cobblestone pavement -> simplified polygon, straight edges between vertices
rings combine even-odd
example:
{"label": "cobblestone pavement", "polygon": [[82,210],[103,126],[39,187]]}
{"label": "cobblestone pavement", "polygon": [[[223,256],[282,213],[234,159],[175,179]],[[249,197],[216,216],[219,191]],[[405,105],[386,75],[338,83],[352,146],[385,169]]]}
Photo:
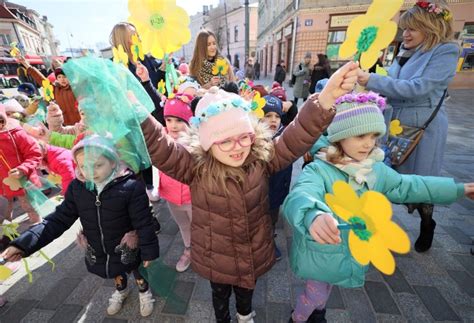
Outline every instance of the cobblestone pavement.
{"label": "cobblestone pavement", "polygon": [[[432,249],[423,255],[413,251],[406,255],[396,257],[397,269],[393,276],[385,276],[371,268],[367,275],[367,282],[363,288],[350,289],[334,288],[328,306],[327,319],[331,322],[391,322],[474,321],[474,258],[470,253],[474,236],[474,202],[463,200],[449,207],[436,207],[434,217],[438,224]],[[151,317],[143,320],[139,314],[138,292],[135,286],[121,311],[113,317],[106,316],[106,302],[114,290],[113,284],[86,272],[82,252],[73,242],[79,227],[77,223],[68,232],[44,250],[53,257],[57,267],[53,273],[50,267],[37,257],[30,260],[34,278],[33,284],[28,284],[23,268],[0,286],[0,293],[4,293],[9,302],[0,311],[0,321],[5,323],[22,322],[205,322],[214,322],[209,282],[200,278],[190,270],[177,275],[175,290],[182,300],[179,304],[157,297],[155,309]],[[303,282],[292,275],[288,261],[288,251],[292,233],[284,222],[279,220],[277,242],[284,255],[272,270],[258,280],[254,298],[254,306],[257,313],[256,322],[287,322],[296,296],[303,287]],[[447,102],[450,121],[448,143],[443,173],[463,182],[474,181],[474,134],[471,129],[474,116],[472,91],[451,91],[451,99]],[[164,202],[155,203],[163,229],[159,236],[162,256],[166,264],[174,266],[184,248],[176,225],[170,216]],[[406,229],[413,243],[417,236],[419,222],[418,215],[408,215],[404,207],[394,206],[395,220]],[[299,174],[301,161],[294,168],[294,178]]]}

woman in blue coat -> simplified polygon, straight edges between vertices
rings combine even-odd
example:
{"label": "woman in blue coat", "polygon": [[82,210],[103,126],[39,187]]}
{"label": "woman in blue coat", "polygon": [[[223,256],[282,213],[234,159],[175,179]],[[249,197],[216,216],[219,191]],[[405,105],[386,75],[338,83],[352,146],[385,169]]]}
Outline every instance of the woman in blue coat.
{"label": "woman in blue coat", "polygon": [[[386,97],[393,108],[392,119],[399,119],[402,125],[421,127],[428,119],[440,101],[445,90],[455,74],[459,51],[458,45],[451,41],[452,35],[452,14],[444,1],[428,4],[418,3],[402,15],[398,26],[403,29],[403,42],[398,55],[388,72],[388,77],[372,73],[360,72],[358,81],[361,85]],[[420,142],[409,158],[400,166],[395,168],[400,173],[428,176],[439,176],[441,169],[447,136],[448,124],[446,111],[443,105],[432,122],[427,129]],[[433,209],[433,204],[408,205],[410,214],[416,208],[421,215],[420,235],[415,244],[415,251],[422,252],[427,251],[431,246],[436,222],[432,219]]]}

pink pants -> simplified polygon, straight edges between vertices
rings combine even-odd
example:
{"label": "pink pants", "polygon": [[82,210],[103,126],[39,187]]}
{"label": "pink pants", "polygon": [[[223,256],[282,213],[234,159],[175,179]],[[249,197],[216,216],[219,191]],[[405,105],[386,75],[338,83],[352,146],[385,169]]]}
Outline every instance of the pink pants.
{"label": "pink pants", "polygon": [[294,322],[306,322],[308,318],[312,313],[316,309],[320,310],[324,309],[329,298],[332,285],[328,284],[328,283],[311,280],[307,280],[304,292],[298,296],[295,309],[292,315]]}
{"label": "pink pants", "polygon": [[192,205],[190,204],[177,205],[170,202],[168,202],[168,205],[170,212],[178,226],[184,243],[185,248],[190,248],[191,232],[192,210]]}

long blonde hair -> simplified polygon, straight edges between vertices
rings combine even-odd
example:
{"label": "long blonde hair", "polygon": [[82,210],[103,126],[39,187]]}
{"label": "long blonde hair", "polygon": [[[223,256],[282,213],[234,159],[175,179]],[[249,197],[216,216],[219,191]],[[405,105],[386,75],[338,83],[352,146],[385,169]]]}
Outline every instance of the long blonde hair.
{"label": "long blonde hair", "polygon": [[[190,75],[195,78],[202,84],[204,82],[201,79],[199,71],[201,70],[202,66],[204,60],[208,58],[207,54],[208,40],[209,36],[213,36],[217,40],[215,34],[209,30],[203,29],[199,33],[196,39],[193,56],[189,66]],[[220,56],[219,50],[217,45],[216,57]]]}
{"label": "long blonde hair", "polygon": [[118,47],[118,45],[122,45],[124,50],[128,55],[131,59],[132,55],[130,45],[130,34],[128,29],[131,27],[136,31],[136,27],[132,24],[127,22],[120,22],[114,26],[110,34],[109,39],[110,44],[114,47]]}
{"label": "long blonde hair", "polygon": [[[404,13],[400,18],[399,25],[400,28],[405,29],[409,28],[423,33],[425,37],[422,47],[423,52],[430,50],[438,44],[448,42],[452,40],[453,32],[453,18],[446,19],[441,15],[431,13],[424,9],[416,5],[415,5]],[[452,13],[445,0],[430,1],[443,10],[447,10]]]}

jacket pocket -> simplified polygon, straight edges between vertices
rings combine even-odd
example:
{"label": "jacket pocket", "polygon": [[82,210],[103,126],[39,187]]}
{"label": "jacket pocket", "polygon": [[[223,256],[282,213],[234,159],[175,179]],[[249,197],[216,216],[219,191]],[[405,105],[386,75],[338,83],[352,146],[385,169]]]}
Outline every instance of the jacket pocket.
{"label": "jacket pocket", "polygon": [[347,246],[344,242],[338,245],[320,244],[306,237],[296,237],[292,246],[292,250],[291,265],[296,275],[302,278],[325,282],[344,287],[355,287],[363,285],[365,274],[365,266],[362,266],[353,259]]}

